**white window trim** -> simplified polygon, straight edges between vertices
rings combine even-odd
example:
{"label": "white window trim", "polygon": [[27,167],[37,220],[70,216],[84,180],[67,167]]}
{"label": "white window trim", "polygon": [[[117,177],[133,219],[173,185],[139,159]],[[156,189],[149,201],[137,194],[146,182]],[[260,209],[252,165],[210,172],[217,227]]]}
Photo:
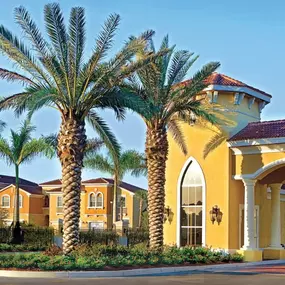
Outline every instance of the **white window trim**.
{"label": "white window trim", "polygon": [[[88,207],[86,208],[92,209],[96,208],[96,194],[94,192],[90,192],[92,193],[89,193],[88,198]],[[95,206],[90,206],[90,198],[92,194],[94,195],[95,199]]]}
{"label": "white window trim", "polygon": [[[9,195],[8,194],[4,194],[1,198],[1,208],[10,208],[11,204],[11,199]],[[9,206],[3,206],[3,199],[4,197],[8,197],[9,199]]]}
{"label": "white window trim", "polygon": [[184,164],[182,168],[178,179],[177,188],[177,214],[176,243],[179,248],[181,243],[180,237],[181,239],[180,227],[181,229],[181,219],[180,221],[181,215],[181,185],[185,172],[189,165],[191,161],[196,162],[199,166],[203,174],[202,187],[202,197],[203,201],[202,208],[202,246],[206,246],[206,188],[205,177],[202,169],[200,165],[196,159],[192,157],[189,157]]}
{"label": "white window trim", "polygon": [[[104,207],[104,196],[102,192],[91,192],[88,196],[88,207],[86,208],[91,209],[103,209]],[[102,206],[97,206],[97,197],[100,193],[102,196]],[[95,196],[95,206],[90,206],[90,198],[92,194]]]}
{"label": "white window trim", "polygon": [[[104,196],[102,192],[97,192],[95,196],[95,207],[99,209],[103,209],[104,207]],[[100,193],[102,196],[102,206],[97,206],[97,198]]]}
{"label": "white window trim", "polygon": [[[64,196],[60,195],[58,197],[57,195],[56,207],[59,208],[63,207],[63,197]],[[62,198],[62,205],[60,205],[62,206],[58,205],[58,202],[59,198]]]}

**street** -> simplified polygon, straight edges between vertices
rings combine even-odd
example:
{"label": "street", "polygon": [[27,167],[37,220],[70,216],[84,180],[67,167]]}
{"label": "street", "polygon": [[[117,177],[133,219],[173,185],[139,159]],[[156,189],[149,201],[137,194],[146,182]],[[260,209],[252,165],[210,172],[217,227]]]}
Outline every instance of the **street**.
{"label": "street", "polygon": [[93,284],[104,285],[110,285],[116,283],[116,285],[122,285],[137,284],[135,285],[154,284],[158,285],[169,284],[173,285],[178,284],[202,284],[221,285],[225,284],[238,285],[256,285],[254,284],[263,285],[271,284],[278,285],[284,285],[285,275],[277,274],[260,274],[252,275],[247,274],[243,275],[227,274],[192,274],[194,275],[180,276],[166,276],[144,277],[120,278],[105,279],[101,278],[95,279],[33,279],[5,278],[1,278],[0,284],[10,285],[17,284],[25,284],[29,285],[34,284],[48,285],[52,284],[85,285]]}

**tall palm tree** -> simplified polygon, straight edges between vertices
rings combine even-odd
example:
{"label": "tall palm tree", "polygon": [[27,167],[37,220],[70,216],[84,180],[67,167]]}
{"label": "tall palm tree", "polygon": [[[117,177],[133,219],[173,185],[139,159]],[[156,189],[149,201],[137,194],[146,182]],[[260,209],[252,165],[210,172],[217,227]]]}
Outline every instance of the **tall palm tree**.
{"label": "tall palm tree", "polygon": [[141,175],[146,176],[147,171],[146,167],[146,163],[144,155],[134,150],[127,150],[118,155],[114,156],[112,152],[108,152],[107,155],[99,154],[91,155],[87,155],[84,161],[84,166],[87,168],[97,170],[108,173],[113,177],[114,181],[114,185],[113,208],[113,223],[117,222],[117,204],[118,188],[125,175],[129,173],[133,176],[137,177]]}
{"label": "tall palm tree", "polygon": [[7,97],[0,102],[0,110],[12,108],[19,114],[28,109],[30,115],[37,110],[45,106],[56,108],[61,116],[61,123],[59,135],[57,152],[62,168],[62,177],[64,220],[63,248],[64,254],[69,254],[79,242],[80,190],[83,155],[86,144],[85,121],[89,122],[113,153],[119,152],[120,146],[104,120],[99,115],[97,110],[108,108],[114,110],[118,119],[123,119],[125,108],[141,111],[146,109],[142,101],[120,90],[120,84],[127,77],[146,64],[154,60],[159,54],[151,54],[142,59],[131,61],[134,55],[145,46],[147,40],[153,35],[153,31],[147,31],[137,38],[130,38],[119,52],[109,60],[105,59],[112,45],[114,36],[120,21],[120,16],[116,14],[109,16],[96,40],[96,44],[90,57],[85,62],[86,56],[84,56],[86,35],[85,28],[85,13],[83,7],[75,7],[71,9],[68,27],[65,23],[63,15],[58,3],[51,3],[44,6],[44,21],[48,37],[48,40],[43,37],[39,29],[27,10],[23,7],[15,8],[15,19],[29,43],[23,42],[3,26],[0,26],[0,51],[15,64],[14,66],[25,73],[20,73],[0,68],[0,78],[25,84],[23,92]]}
{"label": "tall palm tree", "polygon": [[147,205],[147,191],[143,190],[140,190],[135,193],[135,198],[136,196],[139,200],[139,221],[138,226],[140,230],[142,227],[143,207],[145,210],[146,208],[146,207],[144,208],[144,204]]}
{"label": "tall palm tree", "polygon": [[[148,172],[148,207],[150,239],[150,247],[156,249],[162,249],[163,243],[163,224],[165,197],[165,175],[166,163],[168,155],[168,145],[167,132],[170,133],[185,155],[187,152],[187,146],[183,134],[180,123],[183,122],[188,124],[199,119],[212,123],[217,122],[214,112],[205,102],[205,98],[201,93],[206,86],[205,79],[213,73],[220,65],[218,62],[211,62],[202,67],[200,71],[196,72],[188,82],[183,84],[183,81],[193,63],[199,58],[187,50],[181,50],[175,51],[175,46],[170,48],[170,52],[158,58],[152,63],[137,71],[137,75],[130,77],[126,87],[152,107],[152,116],[146,118],[144,114],[141,115],[147,127],[145,148]],[[148,46],[137,54],[138,58],[143,59],[147,54],[156,52],[153,42],[150,38]],[[165,36],[158,52],[169,48],[169,43],[168,36]]]}
{"label": "tall palm tree", "polygon": [[4,159],[9,165],[14,165],[15,169],[15,190],[14,213],[13,224],[14,228],[13,233],[13,243],[21,243],[20,228],[19,200],[19,169],[22,164],[31,162],[34,158],[40,155],[44,155],[50,158],[53,156],[54,152],[48,143],[42,138],[36,139],[31,136],[33,131],[35,131],[35,127],[31,125],[29,120],[26,120],[18,132],[11,130],[11,135],[10,142],[2,137],[0,137],[0,157]]}

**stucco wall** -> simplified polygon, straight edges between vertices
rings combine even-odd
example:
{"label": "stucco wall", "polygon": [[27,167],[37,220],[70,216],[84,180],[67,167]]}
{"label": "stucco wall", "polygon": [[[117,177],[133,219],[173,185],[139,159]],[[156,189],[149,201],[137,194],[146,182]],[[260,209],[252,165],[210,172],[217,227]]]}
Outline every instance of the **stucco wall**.
{"label": "stucco wall", "polygon": [[[204,174],[206,189],[206,205],[205,209],[206,231],[206,238],[205,242],[208,246],[228,248],[229,241],[228,240],[228,192],[229,170],[229,151],[226,142],[210,153],[206,159],[203,158],[203,153],[206,143],[216,134],[208,129],[184,125],[182,126],[188,148],[188,155],[184,156],[179,148],[170,136],[168,136],[170,148],[166,171],[166,207],[169,206],[174,215],[171,225],[168,221],[164,224],[164,242],[167,244],[176,244],[177,224],[177,211],[181,211],[177,206],[177,196],[178,178],[183,167],[188,158],[192,156],[197,160]],[[220,225],[211,223],[209,212],[214,205],[218,205],[224,214],[223,219]]]}

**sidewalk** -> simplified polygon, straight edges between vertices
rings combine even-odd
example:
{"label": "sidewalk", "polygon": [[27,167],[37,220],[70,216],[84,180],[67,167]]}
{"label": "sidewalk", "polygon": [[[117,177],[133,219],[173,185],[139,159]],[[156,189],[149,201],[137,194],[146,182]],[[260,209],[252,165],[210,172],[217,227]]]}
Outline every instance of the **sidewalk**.
{"label": "sidewalk", "polygon": [[255,274],[264,273],[266,269],[271,269],[275,267],[281,268],[285,268],[285,260],[276,260],[272,261],[267,261],[248,263],[225,264],[221,265],[190,266],[186,267],[165,267],[161,268],[139,269],[128,270],[108,271],[83,271],[49,272],[26,271],[22,271],[0,270],[0,277],[27,278],[96,278],[131,277],[154,276],[188,275],[191,274],[216,273],[223,274]]}

